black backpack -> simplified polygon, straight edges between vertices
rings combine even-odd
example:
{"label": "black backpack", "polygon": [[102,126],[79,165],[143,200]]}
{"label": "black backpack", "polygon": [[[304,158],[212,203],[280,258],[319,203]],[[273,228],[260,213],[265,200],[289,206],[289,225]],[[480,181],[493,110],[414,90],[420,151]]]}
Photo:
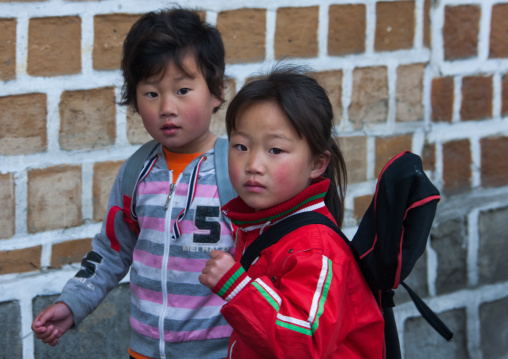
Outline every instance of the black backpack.
{"label": "black backpack", "polygon": [[394,157],[383,169],[378,179],[375,193],[372,202],[363,217],[351,242],[330,219],[323,215],[315,212],[306,212],[293,215],[277,223],[265,231],[247,248],[240,261],[246,271],[253,261],[261,254],[262,250],[270,246],[292,231],[303,226],[313,224],[322,224],[334,229],[346,242],[351,249],[382,311],[385,322],[385,343],[387,359],[401,359],[400,345],[393,310],[393,290],[401,285],[405,288],[421,314],[436,331],[449,341],[453,338],[453,334],[437,316],[403,280],[409,275],[417,260],[424,253],[440,196],[439,192],[427,177],[423,171],[420,157],[407,151]]}

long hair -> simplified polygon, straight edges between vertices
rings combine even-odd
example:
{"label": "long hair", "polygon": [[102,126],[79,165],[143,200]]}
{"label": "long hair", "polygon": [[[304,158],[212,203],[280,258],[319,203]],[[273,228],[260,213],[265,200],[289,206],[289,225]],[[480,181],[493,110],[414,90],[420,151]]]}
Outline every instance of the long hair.
{"label": "long hair", "polygon": [[330,186],[325,198],[325,203],[340,227],[344,217],[344,205],[347,177],[345,162],[334,132],[333,113],[332,107],[326,92],[314,78],[305,75],[306,67],[284,64],[279,64],[267,75],[255,78],[245,84],[232,100],[228,107],[226,115],[226,126],[228,138],[236,127],[236,118],[239,112],[248,105],[258,102],[273,102],[279,105],[301,138],[306,138],[313,154],[318,155],[330,151],[330,162],[323,175],[330,179]]}
{"label": "long hair", "polygon": [[163,77],[168,64],[173,63],[179,70],[188,75],[183,65],[183,58],[190,54],[194,56],[197,66],[201,71],[211,93],[224,103],[223,92],[225,69],[225,52],[222,38],[218,30],[201,19],[196,11],[179,8],[146,13],[132,26],[124,42],[121,66],[124,82],[122,90],[122,100],[120,104],[132,106],[137,111],[136,96],[136,88],[139,82],[153,76]]}

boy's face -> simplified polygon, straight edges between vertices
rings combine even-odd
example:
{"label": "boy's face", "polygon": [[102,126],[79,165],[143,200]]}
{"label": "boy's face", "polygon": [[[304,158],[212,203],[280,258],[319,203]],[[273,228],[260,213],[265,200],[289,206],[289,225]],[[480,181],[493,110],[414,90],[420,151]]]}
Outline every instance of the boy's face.
{"label": "boy's face", "polygon": [[236,129],[231,133],[229,155],[229,172],[231,183],[241,198],[251,207],[257,210],[267,209],[291,199],[307,187],[312,179],[320,176],[324,171],[328,163],[327,157],[313,155],[306,139],[300,137],[282,110],[274,102],[262,102],[252,104],[240,111],[236,118]]}
{"label": "boy's face", "polygon": [[183,63],[184,67],[190,76],[185,75],[170,61],[163,77],[156,76],[140,81],[136,88],[137,108],[146,129],[152,137],[172,152],[183,153],[192,153],[205,152],[213,147],[216,136],[211,133],[209,129],[213,109],[220,105],[221,101],[210,92],[205,79],[195,61],[193,54],[184,56]]}

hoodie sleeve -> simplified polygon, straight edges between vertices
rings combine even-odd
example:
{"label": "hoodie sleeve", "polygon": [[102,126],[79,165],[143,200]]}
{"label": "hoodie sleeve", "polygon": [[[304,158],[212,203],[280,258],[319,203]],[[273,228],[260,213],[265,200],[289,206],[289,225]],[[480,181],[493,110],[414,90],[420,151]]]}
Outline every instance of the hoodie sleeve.
{"label": "hoodie sleeve", "polygon": [[92,250],[82,259],[81,268],[65,285],[60,296],[56,301],[63,302],[71,309],[74,319],[74,324],[78,325],[84,318],[94,310],[105,297],[119,282],[127,273],[132,262],[133,251],[137,238],[137,233],[129,228],[123,217],[123,211],[124,205],[121,190],[121,183],[127,162],[124,162],[120,169],[113,186],[108,203],[108,212],[102,224],[101,231],[92,239]]}

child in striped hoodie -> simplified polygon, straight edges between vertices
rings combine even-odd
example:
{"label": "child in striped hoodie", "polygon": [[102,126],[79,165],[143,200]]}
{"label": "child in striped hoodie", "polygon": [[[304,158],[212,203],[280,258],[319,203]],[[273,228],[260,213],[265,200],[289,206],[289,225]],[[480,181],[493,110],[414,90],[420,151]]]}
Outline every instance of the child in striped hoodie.
{"label": "child in striped hoodie", "polygon": [[[124,43],[122,66],[124,79],[123,104],[132,106],[140,115],[147,131],[159,144],[148,157],[135,186],[132,205],[126,206],[121,191],[125,162],[121,168],[111,191],[107,215],[100,232],[93,239],[92,250],[83,258],[81,270],[66,285],[56,303],[40,312],[31,325],[37,339],[54,346],[68,329],[78,324],[98,306],[100,302],[130,270],[131,306],[130,322],[132,330],[129,351],[130,358],[223,358],[226,354],[231,328],[219,312],[225,302],[199,283],[198,277],[211,251],[218,248],[228,253],[233,244],[230,226],[225,223],[221,214],[214,162],[214,144],[217,138],[210,130],[211,115],[222,105],[225,66],[223,42],[218,31],[203,21],[196,12],[176,8],[143,15],[132,27]],[[131,213],[138,223],[128,224],[120,213]]]}
{"label": "child in striped hoodie", "polygon": [[261,252],[248,269],[243,268],[239,261],[245,251],[262,232],[293,215],[311,211],[323,214],[340,226],[343,218],[343,194],[345,190],[346,176],[344,160],[333,135],[333,115],[330,102],[323,88],[312,78],[302,74],[302,69],[283,65],[268,75],[246,84],[230,103],[226,116],[227,131],[230,140],[229,171],[231,182],[239,196],[225,205],[222,210],[236,228],[236,246],[234,256],[219,250],[213,251],[200,276],[200,282],[226,300],[222,313],[233,329],[227,358],[300,358],[381,359],[383,355],[383,319],[379,308],[346,242],[331,227],[315,224],[301,226]]}

